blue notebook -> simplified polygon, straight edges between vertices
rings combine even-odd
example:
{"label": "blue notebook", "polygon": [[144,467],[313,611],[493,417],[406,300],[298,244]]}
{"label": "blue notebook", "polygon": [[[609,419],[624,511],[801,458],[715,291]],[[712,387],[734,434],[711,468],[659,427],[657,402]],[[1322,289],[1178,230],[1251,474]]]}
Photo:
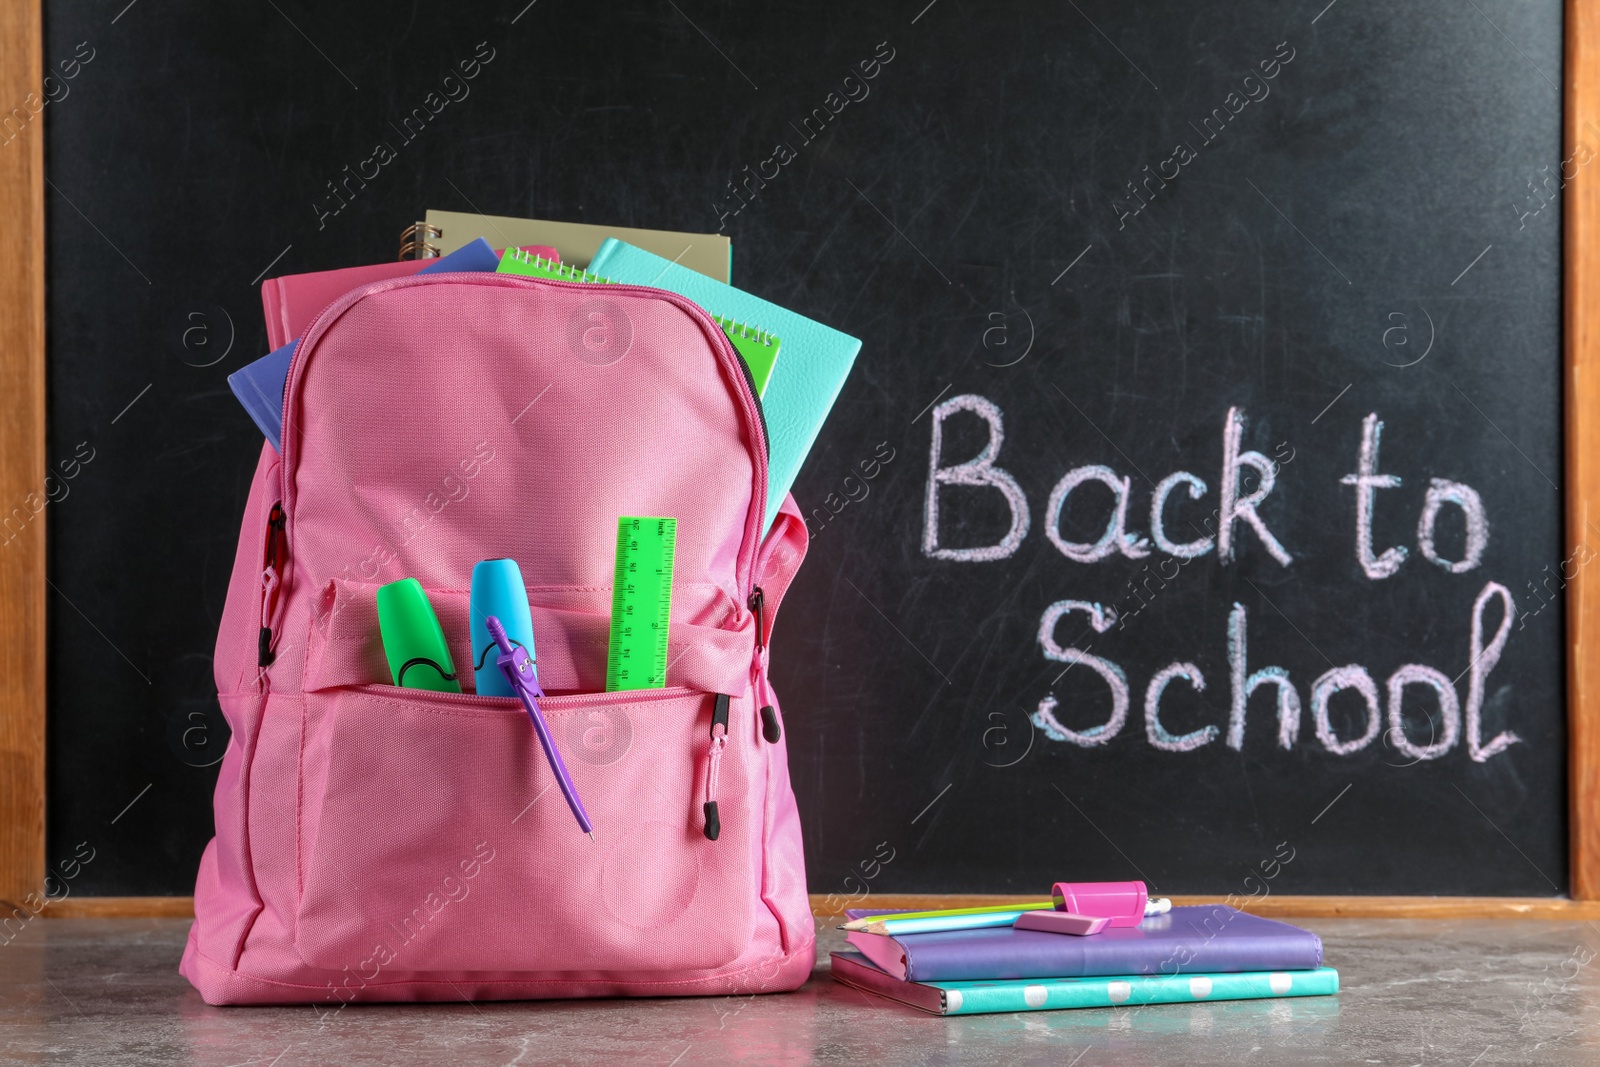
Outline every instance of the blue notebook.
{"label": "blue notebook", "polygon": [[[299,340],[297,338],[229,375],[228,382],[236,397],[275,450],[281,452],[281,443],[284,395],[292,357]],[[499,258],[487,241],[480,238],[416,272],[420,274],[451,272],[493,272],[498,268]]]}
{"label": "blue notebook", "polygon": [[689,298],[712,313],[755,324],[783,339],[783,350],[761,399],[768,429],[770,452],[767,509],[763,530],[768,529],[794,481],[853,364],[862,342],[789,310],[611,237],[602,244],[587,269],[615,282],[663,288]]}

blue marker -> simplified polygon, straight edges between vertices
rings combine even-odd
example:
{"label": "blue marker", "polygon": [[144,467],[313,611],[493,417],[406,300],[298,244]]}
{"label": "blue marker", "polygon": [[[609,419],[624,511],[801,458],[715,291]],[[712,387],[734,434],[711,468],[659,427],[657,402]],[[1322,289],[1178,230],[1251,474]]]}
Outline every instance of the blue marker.
{"label": "blue marker", "polygon": [[470,626],[477,694],[483,696],[517,696],[497,662],[497,644],[487,628],[486,619],[492,615],[499,619],[511,644],[525,649],[531,661],[536,659],[534,636],[528,599],[519,566],[512,558],[482,560],[474,566],[471,585]]}

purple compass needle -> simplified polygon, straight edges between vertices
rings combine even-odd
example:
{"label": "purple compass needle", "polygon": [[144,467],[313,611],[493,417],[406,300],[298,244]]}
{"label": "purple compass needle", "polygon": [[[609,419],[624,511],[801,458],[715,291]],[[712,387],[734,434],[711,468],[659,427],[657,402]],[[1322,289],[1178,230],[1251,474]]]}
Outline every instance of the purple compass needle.
{"label": "purple compass needle", "polygon": [[594,836],[590,821],[542,716],[537,699],[544,695],[538,683],[534,664],[525,649],[512,645],[500,620],[492,615],[486,617],[486,627],[499,649],[497,663],[520,698],[532,722],[547,759],[556,776],[563,793],[581,829],[593,840]]}

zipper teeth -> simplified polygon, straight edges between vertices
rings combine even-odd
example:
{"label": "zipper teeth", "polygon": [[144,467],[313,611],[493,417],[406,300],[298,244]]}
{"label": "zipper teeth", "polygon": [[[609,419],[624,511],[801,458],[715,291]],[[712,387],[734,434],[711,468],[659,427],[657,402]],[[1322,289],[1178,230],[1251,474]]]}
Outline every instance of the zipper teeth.
{"label": "zipper teeth", "polygon": [[267,526],[267,543],[264,562],[265,567],[277,567],[281,562],[278,557],[279,540],[283,535],[286,524],[286,514],[281,501],[275,501],[270,510]]}
{"label": "zipper teeth", "polygon": [[755,637],[755,646],[757,650],[765,648],[767,643],[766,633],[767,629],[766,619],[765,592],[763,587],[759,585],[753,585],[748,605],[753,614],[756,628]]}
{"label": "zipper teeth", "polygon": [[[745,383],[752,399],[761,425],[763,450],[770,465],[770,434],[765,417],[764,407],[752,371],[741,355],[734,349],[735,363],[742,372]],[[731,340],[718,324],[718,330],[728,341],[729,346],[732,347]],[[765,500],[763,500],[763,520],[765,512]]]}
{"label": "zipper teeth", "polygon": [[266,530],[266,544],[260,579],[262,586],[260,616],[258,620],[258,667],[265,668],[271,665],[278,636],[278,607],[284,603],[282,588],[287,568],[286,515],[280,499],[270,507]]}
{"label": "zipper teeth", "polygon": [[753,580],[753,586],[759,586],[763,591],[763,611],[766,623],[765,628],[769,643],[770,634],[776,614],[793,581],[793,576],[783,584],[775,597],[767,593],[762,579],[767,565],[775,554],[779,542],[773,541],[773,552],[758,555],[756,562],[756,576]]}
{"label": "zipper teeth", "polygon": [[770,634],[775,617],[789,586],[793,584],[792,575],[790,580],[786,582],[776,597],[768,599],[764,595],[764,613],[766,617],[766,627],[768,635],[767,643],[770,644]]}
{"label": "zipper teeth", "polygon": [[[333,320],[332,313],[346,309],[367,296],[392,290],[451,281],[483,285],[486,278],[495,278],[494,287],[535,288],[549,287],[594,290],[594,284],[489,272],[454,272],[429,275],[414,275],[370,283],[350,292],[326,306],[311,323],[292,353],[285,386],[283,452],[280,468],[280,499],[285,512],[285,531],[293,506],[290,451],[298,462],[297,442],[288,425],[292,409],[289,401],[306,358]],[[734,378],[744,385],[738,396],[746,406],[747,421],[759,431],[761,447],[755,449],[756,475],[751,512],[747,519],[745,541],[748,546],[748,561],[743,592],[746,601],[757,582],[756,564],[760,551],[767,504],[770,444],[763,408],[754,390],[753,377],[725,333],[703,308],[679,294],[646,286],[613,283],[603,287],[606,292],[640,294],[675,305],[695,319],[705,332],[715,337],[713,348],[741,370]]]}
{"label": "zipper teeth", "polygon": [[[474,693],[449,693],[377,684],[363,684],[346,687],[351,691],[387,697],[401,695],[406,699],[427,703],[466,704],[482,707],[486,710],[524,711],[519,697],[482,696]],[[607,691],[550,696],[538,699],[541,709],[579,708],[610,700],[620,703],[657,703],[688,696],[707,696],[712,694],[678,686],[648,690]]]}

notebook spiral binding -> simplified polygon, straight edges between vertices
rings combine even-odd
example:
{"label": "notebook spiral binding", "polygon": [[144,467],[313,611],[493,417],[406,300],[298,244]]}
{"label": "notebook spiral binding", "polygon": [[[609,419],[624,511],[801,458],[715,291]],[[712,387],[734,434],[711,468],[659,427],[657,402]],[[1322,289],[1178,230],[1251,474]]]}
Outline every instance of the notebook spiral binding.
{"label": "notebook spiral binding", "polygon": [[610,279],[594,274],[570,264],[557,263],[521,249],[513,248],[506,250],[505,255],[515,261],[536,268],[549,275],[562,280],[600,284],[613,284]]}
{"label": "notebook spiral binding", "polygon": [[713,320],[731,336],[736,336],[771,347],[777,342],[774,335],[753,325],[735,320],[726,316],[710,313]]}
{"label": "notebook spiral binding", "polygon": [[435,258],[441,255],[440,248],[429,240],[442,237],[442,229],[418,220],[400,234],[400,244],[397,259],[401,261],[426,258]]}
{"label": "notebook spiral binding", "polygon": [[[766,331],[728,316],[710,313],[712,319],[728,339],[748,370],[752,388],[758,396],[762,395],[781,347],[780,338]],[[500,272],[528,277],[606,285],[614,284],[610,279],[574,265],[555,262],[530,252],[513,248],[504,253],[498,268]]]}
{"label": "notebook spiral binding", "polygon": [[[545,275],[567,281],[606,284],[614,284],[610,279],[570,264],[557,263],[520,249],[508,249],[505,255],[512,260],[535,269]],[[731,337],[737,337],[757,343],[769,348],[779,343],[775,336],[750,324],[741,322],[726,316],[710,313],[713,320]]]}

